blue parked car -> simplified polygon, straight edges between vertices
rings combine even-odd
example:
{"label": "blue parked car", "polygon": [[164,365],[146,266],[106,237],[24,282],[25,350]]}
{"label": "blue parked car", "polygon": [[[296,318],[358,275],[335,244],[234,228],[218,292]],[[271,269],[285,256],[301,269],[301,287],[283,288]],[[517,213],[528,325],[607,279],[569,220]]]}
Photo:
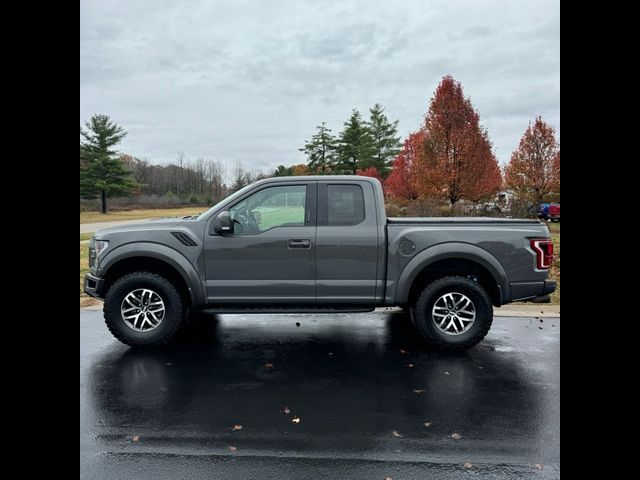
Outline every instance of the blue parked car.
{"label": "blue parked car", "polygon": [[542,219],[546,221],[550,220],[555,222],[560,220],[560,204],[552,203],[540,203],[538,211],[538,218]]}

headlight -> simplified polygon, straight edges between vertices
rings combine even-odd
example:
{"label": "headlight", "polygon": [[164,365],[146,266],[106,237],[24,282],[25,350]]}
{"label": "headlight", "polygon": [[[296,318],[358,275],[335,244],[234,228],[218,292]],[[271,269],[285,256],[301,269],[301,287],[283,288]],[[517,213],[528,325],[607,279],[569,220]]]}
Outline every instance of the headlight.
{"label": "headlight", "polygon": [[96,258],[99,258],[101,254],[108,246],[108,241],[102,240],[95,240],[95,246]]}

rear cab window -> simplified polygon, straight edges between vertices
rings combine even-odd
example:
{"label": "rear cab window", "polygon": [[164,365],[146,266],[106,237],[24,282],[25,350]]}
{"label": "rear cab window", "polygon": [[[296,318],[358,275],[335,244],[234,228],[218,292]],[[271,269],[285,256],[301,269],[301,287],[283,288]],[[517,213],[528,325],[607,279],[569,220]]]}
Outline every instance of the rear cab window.
{"label": "rear cab window", "polygon": [[326,225],[331,226],[345,226],[356,225],[364,221],[365,217],[364,196],[363,191],[361,186],[356,184],[329,184],[327,187],[327,214]]}

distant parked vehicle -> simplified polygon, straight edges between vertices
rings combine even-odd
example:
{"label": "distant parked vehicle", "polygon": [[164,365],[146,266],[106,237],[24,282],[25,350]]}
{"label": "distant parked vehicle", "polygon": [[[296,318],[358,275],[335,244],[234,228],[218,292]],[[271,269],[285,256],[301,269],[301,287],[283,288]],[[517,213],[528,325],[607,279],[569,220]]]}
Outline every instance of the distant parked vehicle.
{"label": "distant parked vehicle", "polygon": [[560,205],[558,204],[552,204],[549,206],[548,213],[548,218],[553,222],[559,222],[560,220]]}
{"label": "distant parked vehicle", "polygon": [[540,203],[537,216],[541,219],[548,221],[556,222],[560,220],[560,204],[550,203]]}

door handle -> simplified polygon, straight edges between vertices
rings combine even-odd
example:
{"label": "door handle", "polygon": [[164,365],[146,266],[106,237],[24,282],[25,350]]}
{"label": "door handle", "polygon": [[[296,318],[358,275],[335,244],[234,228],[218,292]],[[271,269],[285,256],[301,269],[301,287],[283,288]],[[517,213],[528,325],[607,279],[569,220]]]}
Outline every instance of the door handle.
{"label": "door handle", "polygon": [[310,249],[311,247],[311,240],[309,239],[288,239],[287,244],[289,249]]}

